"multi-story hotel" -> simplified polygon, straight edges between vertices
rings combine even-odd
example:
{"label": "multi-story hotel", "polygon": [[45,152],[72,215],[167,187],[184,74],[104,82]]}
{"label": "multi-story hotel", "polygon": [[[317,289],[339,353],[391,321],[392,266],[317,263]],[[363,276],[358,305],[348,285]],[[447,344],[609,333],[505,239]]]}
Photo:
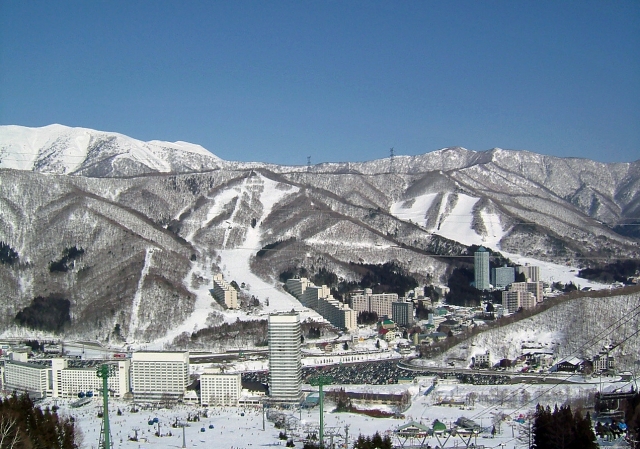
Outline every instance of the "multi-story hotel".
{"label": "multi-story hotel", "polygon": [[490,290],[490,275],[489,252],[484,247],[480,247],[474,254],[474,273],[475,287],[479,290]]}
{"label": "multi-story hotel", "polygon": [[297,298],[301,299],[303,294],[304,294],[307,287],[314,285],[314,284],[310,282],[308,278],[291,278],[286,281],[286,286],[288,291]]}
{"label": "multi-story hotel", "polygon": [[364,292],[351,295],[350,300],[351,307],[357,313],[365,311],[368,312],[375,312],[379,318],[385,317],[392,318],[392,303],[398,301],[398,295],[395,293],[387,293],[373,294],[372,289],[366,288]]}
{"label": "multi-story hotel", "polygon": [[301,401],[301,353],[300,349],[301,341],[301,332],[299,316],[297,313],[269,314],[268,327],[269,353],[269,393],[271,400],[275,402],[293,404]]}
{"label": "multi-story hotel", "polygon": [[509,290],[512,291],[530,292],[535,296],[537,304],[542,303],[544,299],[543,295],[543,291],[544,285],[542,281],[535,282],[514,282],[509,286]]}
{"label": "multi-story hotel", "polygon": [[357,317],[356,312],[349,307],[349,306],[338,301],[330,295],[327,298],[318,298],[318,303],[316,311],[326,319],[334,326],[340,329],[345,329],[349,331],[357,328]]}
{"label": "multi-story hotel", "polygon": [[495,289],[504,289],[508,286],[515,281],[515,269],[512,267],[506,266],[502,267],[491,268],[491,283]]}
{"label": "multi-story hotel", "polygon": [[210,369],[206,369],[204,373],[200,376],[201,406],[237,406],[240,399],[242,389],[241,378],[241,374],[228,374],[222,373],[218,370]]}
{"label": "multi-story hotel", "polygon": [[219,273],[214,275],[213,284],[213,295],[216,300],[220,303],[225,305],[229,309],[238,309],[239,307],[237,291],[236,289],[225,281],[224,280],[222,274]]}
{"label": "multi-story hotel", "polygon": [[397,325],[407,327],[413,324],[414,318],[413,301],[398,301],[392,303],[392,319]]}
{"label": "multi-story hotel", "polygon": [[38,364],[13,360],[8,360],[5,364],[5,376],[4,389],[9,391],[24,392],[37,398],[44,398],[53,395],[54,390],[51,365],[44,362]]}
{"label": "multi-story hotel", "polygon": [[[102,395],[102,379],[97,376],[97,367],[83,368],[66,367],[65,362],[65,368],[58,370],[55,374],[57,381],[57,397],[68,398],[76,397],[82,393],[92,392],[96,395]],[[129,385],[129,373],[130,363],[129,359],[105,363],[113,366],[112,376],[108,378],[107,385],[111,395],[115,397],[122,398],[130,390]]]}
{"label": "multi-story hotel", "polygon": [[516,290],[502,291],[502,307],[509,313],[514,313],[521,308],[526,309],[530,309],[536,307],[536,297],[531,292]]}
{"label": "multi-story hotel", "polygon": [[352,330],[357,328],[357,313],[348,306],[338,301],[331,295],[330,290],[326,285],[316,286],[305,278],[294,278],[287,281],[287,289],[298,298],[303,305],[316,311],[326,319],[334,326],[340,329]]}
{"label": "multi-story hotel", "polygon": [[131,360],[131,388],[135,399],[156,400],[173,400],[182,399],[189,384],[189,352],[133,352]]}

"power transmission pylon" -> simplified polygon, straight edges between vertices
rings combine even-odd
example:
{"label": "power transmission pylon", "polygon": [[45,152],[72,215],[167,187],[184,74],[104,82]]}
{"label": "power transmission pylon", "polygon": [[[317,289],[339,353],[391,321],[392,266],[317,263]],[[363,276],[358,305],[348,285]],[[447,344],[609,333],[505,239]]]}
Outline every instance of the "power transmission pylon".
{"label": "power transmission pylon", "polygon": [[394,174],[394,147],[391,147],[390,150],[390,173]]}
{"label": "power transmission pylon", "polygon": [[314,377],[309,380],[310,385],[319,387],[319,394],[320,416],[320,421],[319,438],[320,448],[323,449],[324,447],[324,415],[323,398],[324,400],[323,386],[331,384],[334,380],[329,376],[319,375]]}
{"label": "power transmission pylon", "polygon": [[115,376],[115,366],[104,364],[97,369],[96,373],[97,377],[101,378],[103,384],[102,388],[103,404],[103,419],[98,447],[98,449],[112,449],[110,438],[111,436],[110,432],[108,408],[108,396],[109,392],[108,387],[108,378]]}

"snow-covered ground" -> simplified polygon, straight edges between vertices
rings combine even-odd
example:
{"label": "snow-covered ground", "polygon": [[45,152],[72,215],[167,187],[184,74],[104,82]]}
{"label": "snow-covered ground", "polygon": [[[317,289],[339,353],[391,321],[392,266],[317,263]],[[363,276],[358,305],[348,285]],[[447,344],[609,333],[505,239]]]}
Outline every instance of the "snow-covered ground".
{"label": "snow-covered ground", "polygon": [[[401,444],[392,432],[400,426],[415,421],[431,427],[436,418],[449,427],[460,417],[471,419],[485,429],[471,442],[488,447],[515,448],[521,426],[514,419],[531,411],[537,402],[554,404],[555,398],[579,397],[595,391],[595,385],[527,385],[483,386],[442,382],[426,395],[433,379],[424,377],[414,384],[382,386],[343,386],[347,391],[398,393],[408,391],[412,397],[412,404],[403,414],[403,418],[374,418],[352,413],[333,413],[333,405],[329,402],[325,404],[325,436],[335,433],[334,442],[337,446],[344,443],[345,428],[348,424],[350,448],[358,435],[389,434],[396,445]],[[262,408],[215,407],[208,409],[208,417],[185,428],[186,447],[229,448],[284,446],[285,441],[277,439],[281,431],[265,418],[263,431]],[[170,427],[177,420],[184,423],[188,415],[205,409],[185,404],[171,409],[141,410],[137,413],[130,413],[131,404],[120,401],[110,401],[111,434],[114,449],[143,448],[155,448],[160,449],[182,447],[182,429]],[[75,409],[69,407],[69,401],[57,401],[61,409],[59,413],[74,416],[84,436],[83,448],[96,448],[99,440],[101,420],[96,416],[102,401],[96,397],[91,404]],[[296,425],[289,435],[294,438],[296,447],[302,447],[301,439],[319,427],[319,407],[308,410],[284,411]],[[436,405],[444,400],[465,401],[471,397],[473,402],[464,406]],[[445,447],[464,446],[460,436],[451,436]],[[147,423],[158,417],[161,435],[171,432],[172,436],[155,436],[158,427]],[[441,444],[432,436],[427,442],[433,447]],[[140,441],[134,442],[127,439],[137,433]],[[389,406],[376,406],[380,410],[395,411]],[[494,423],[497,431],[494,439],[490,434]],[[497,417],[503,414],[508,415],[502,422]],[[308,385],[303,388],[309,392],[315,390]],[[54,404],[50,398],[42,406]],[[616,384],[609,384],[604,386],[611,388]],[[116,415],[119,408],[122,416]],[[441,443],[447,437],[440,437]]]}

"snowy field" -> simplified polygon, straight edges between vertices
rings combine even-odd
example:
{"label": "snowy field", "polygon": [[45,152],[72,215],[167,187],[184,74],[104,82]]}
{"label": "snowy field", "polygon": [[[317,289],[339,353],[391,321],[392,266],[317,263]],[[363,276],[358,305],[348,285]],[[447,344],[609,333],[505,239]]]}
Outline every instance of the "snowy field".
{"label": "snowy field", "polygon": [[[411,392],[412,404],[401,419],[389,418],[373,418],[353,413],[332,413],[333,404],[325,402],[325,435],[329,444],[329,435],[333,433],[336,447],[343,447],[346,425],[348,429],[350,448],[358,435],[370,436],[377,432],[391,435],[394,446],[400,443],[392,431],[412,420],[431,427],[436,418],[449,427],[460,417],[472,419],[485,430],[471,440],[477,446],[515,448],[521,425],[513,420],[531,411],[535,404],[534,398],[553,400],[557,397],[577,397],[595,391],[595,385],[525,385],[485,386],[441,383],[427,395],[424,394],[431,384],[432,378],[422,378],[418,384],[375,387],[369,385],[344,387],[349,391]],[[277,437],[281,431],[265,418],[264,431],[262,408],[215,407],[208,409],[208,416],[185,428],[186,447],[226,448],[230,449],[279,446],[284,447],[285,442]],[[205,409],[189,405],[181,405],[173,409],[141,410],[135,414],[130,412],[131,403],[110,401],[111,435],[114,449],[147,448],[180,448],[183,442],[182,429],[170,426],[177,420],[184,423],[188,415],[202,414]],[[84,436],[83,449],[97,448],[101,421],[97,415],[102,400],[95,398],[92,403],[78,409],[69,408],[67,401],[57,401],[61,412],[75,417]],[[287,433],[294,438],[295,446],[301,448],[303,438],[310,432],[317,431],[319,423],[319,407],[313,409],[286,411],[295,428]],[[448,399],[458,401],[468,399],[472,393],[475,397],[473,406],[442,406],[435,404]],[[451,436],[445,447],[464,447],[463,436]],[[426,441],[433,447],[441,445],[446,437],[441,437],[439,442],[434,436]],[[161,438],[155,435],[159,425],[147,423],[154,418],[159,419]],[[497,434],[493,438],[490,433],[495,422]],[[503,413],[509,416],[502,421],[495,418]],[[139,442],[127,440],[137,433]],[[377,406],[382,410],[395,411],[388,406]],[[50,399],[42,405],[53,405]],[[305,386],[306,391],[311,391],[311,386]],[[123,415],[116,415],[119,408]]]}

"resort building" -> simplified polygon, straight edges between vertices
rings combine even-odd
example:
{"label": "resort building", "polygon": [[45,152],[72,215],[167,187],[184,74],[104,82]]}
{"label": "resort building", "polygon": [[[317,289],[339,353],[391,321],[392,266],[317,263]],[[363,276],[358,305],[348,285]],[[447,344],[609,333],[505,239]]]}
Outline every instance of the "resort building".
{"label": "resort building", "polygon": [[229,374],[221,373],[219,369],[205,369],[205,371],[200,377],[200,402],[202,406],[237,406],[239,402],[242,390],[241,373]]}
{"label": "resort building", "polygon": [[479,290],[490,290],[490,273],[489,254],[488,250],[481,246],[474,254],[474,275],[475,287]]}
{"label": "resort building", "polygon": [[131,360],[131,388],[135,399],[154,400],[177,400],[182,399],[189,384],[189,352],[133,352]]}
{"label": "resort building", "polygon": [[225,281],[224,280],[222,274],[219,273],[214,275],[213,286],[213,295],[217,302],[223,305],[228,309],[239,309],[238,294],[236,289]]}
{"label": "resort building", "polygon": [[295,313],[269,314],[268,327],[269,353],[269,394],[272,401],[279,403],[298,404],[301,400],[301,377],[302,373],[301,366],[301,331],[299,315]]}

